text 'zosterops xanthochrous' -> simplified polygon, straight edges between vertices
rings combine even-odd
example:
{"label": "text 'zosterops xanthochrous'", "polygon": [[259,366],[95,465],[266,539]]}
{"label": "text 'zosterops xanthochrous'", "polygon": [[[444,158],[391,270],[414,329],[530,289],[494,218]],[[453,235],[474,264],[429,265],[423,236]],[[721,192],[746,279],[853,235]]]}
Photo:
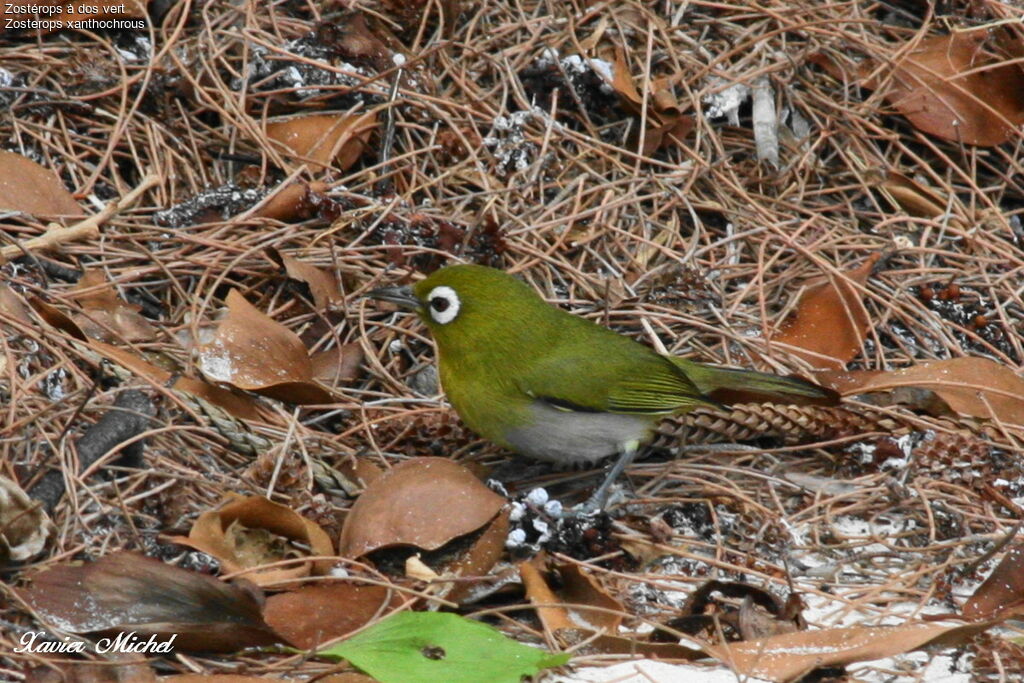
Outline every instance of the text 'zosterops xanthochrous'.
{"label": "text 'zosterops xanthochrous'", "polygon": [[633,457],[639,445],[649,440],[658,421],[666,415],[684,413],[697,407],[722,405],[709,395],[722,390],[751,394],[767,402],[831,401],[835,394],[807,381],[753,371],[721,368],[663,355],[634,340],[546,303],[528,284],[500,270],[476,265],[454,265],[439,270],[411,287],[388,287],[374,290],[368,296],[415,310],[428,326],[438,347],[440,382],[452,406],[470,429],[498,444],[532,458],[567,465],[588,465],[617,453],[621,457],[594,497],[602,504],[609,485]]}

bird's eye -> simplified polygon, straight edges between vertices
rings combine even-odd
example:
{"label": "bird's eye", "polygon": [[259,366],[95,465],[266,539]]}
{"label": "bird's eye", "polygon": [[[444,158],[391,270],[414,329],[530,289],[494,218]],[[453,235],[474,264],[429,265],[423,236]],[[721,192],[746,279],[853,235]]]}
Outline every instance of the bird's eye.
{"label": "bird's eye", "polygon": [[447,286],[438,286],[431,290],[427,298],[431,318],[436,322],[443,325],[448,323],[455,319],[460,310],[460,300],[455,290]]}

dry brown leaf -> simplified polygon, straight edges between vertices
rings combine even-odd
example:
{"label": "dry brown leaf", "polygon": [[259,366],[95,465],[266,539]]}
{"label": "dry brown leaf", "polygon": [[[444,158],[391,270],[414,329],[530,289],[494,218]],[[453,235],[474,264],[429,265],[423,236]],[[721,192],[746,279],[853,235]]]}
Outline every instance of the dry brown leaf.
{"label": "dry brown leaf", "polygon": [[329,184],[322,182],[293,182],[287,185],[280,186],[255,206],[251,211],[251,216],[269,218],[287,223],[305,220],[311,217],[309,198],[311,194],[324,193],[329,189]]}
{"label": "dry brown leaf", "polygon": [[367,15],[357,9],[343,9],[335,20],[319,28],[319,37],[324,43],[329,43],[340,56],[360,60],[369,60],[381,64],[381,71],[384,67],[382,60],[391,55],[392,51],[385,42],[392,43],[395,49],[402,44],[388,32],[385,25],[369,14],[374,23],[374,27],[383,35],[379,35],[367,24]]}
{"label": "dry brown leaf", "polygon": [[[172,373],[141,358],[132,351],[120,348],[95,339],[89,339],[73,320],[55,308],[33,297],[28,302],[44,321],[78,340],[86,343],[100,355],[158,386],[166,386],[171,381]],[[255,420],[260,417],[255,403],[247,396],[238,395],[198,379],[178,376],[170,388],[187,393],[220,407],[239,419]]]}
{"label": "dry brown leaf", "polygon": [[510,512],[507,508],[500,511],[484,532],[468,550],[444,568],[445,573],[464,578],[473,577],[480,577],[479,581],[460,581],[454,584],[451,590],[442,596],[449,601],[460,602],[472,596],[479,584],[489,585],[486,578],[504,555],[505,544],[509,531],[509,516]]}
{"label": "dry brown leaf", "polygon": [[896,390],[907,386],[929,390],[939,397],[954,411],[962,415],[987,419],[995,418],[1004,423],[1024,426],[1024,380],[1009,368],[986,358],[962,357],[911,366],[907,368],[885,372],[877,371],[825,372],[815,374],[818,381],[846,395]]}
{"label": "dry brown leaf", "polygon": [[20,296],[5,283],[0,283],[0,318],[6,318],[17,321],[24,324],[31,324],[31,318],[28,311],[28,308]]}
{"label": "dry brown leaf", "polygon": [[[625,612],[624,606],[599,585],[595,577],[585,572],[579,565],[571,563],[559,563],[554,566],[561,578],[561,586],[559,593],[562,602],[567,603],[570,617],[575,624],[593,630],[605,630],[610,633],[617,633]],[[585,609],[593,606],[600,609],[595,610]]]}
{"label": "dry brown leaf", "polygon": [[624,606],[598,585],[595,579],[574,563],[557,563],[551,568],[557,571],[561,579],[559,591],[553,591],[543,578],[535,562],[520,563],[520,572],[528,596],[533,604],[562,603],[557,607],[538,607],[537,611],[546,627],[553,632],[563,628],[584,629],[617,633],[624,614]]}
{"label": "dry brown leaf", "polygon": [[345,520],[339,545],[339,553],[346,557],[358,557],[379,549],[394,546],[412,546],[426,550],[435,550],[457,537],[476,531],[492,520],[505,503],[505,499],[489,489],[466,468],[448,459],[431,457],[413,459],[401,463],[370,484],[357,500]]}
{"label": "dry brown leaf", "polygon": [[[666,622],[667,627],[696,636],[702,634],[705,638],[716,639],[737,637],[741,640],[752,640],[805,629],[807,624],[802,617],[803,603],[798,594],[793,593],[785,600],[766,589],[749,583],[718,580],[708,580],[689,595],[679,611],[680,615]],[[741,600],[739,607],[735,606],[737,600]]]}
{"label": "dry brown leaf", "polygon": [[881,184],[881,188],[888,193],[896,205],[911,215],[926,218],[933,218],[946,213],[945,201],[933,191],[907,176],[891,170]]}
{"label": "dry brown leaf", "polygon": [[321,310],[326,310],[330,305],[342,301],[341,288],[336,276],[331,272],[301,261],[283,253],[272,247],[268,247],[266,251],[267,255],[280,266],[284,267],[289,278],[304,283],[308,286],[316,307]]}
{"label": "dry brown leaf", "polygon": [[532,604],[536,605],[537,614],[546,630],[554,634],[561,629],[577,629],[565,607],[560,605],[561,601],[544,578],[539,566],[543,566],[544,556],[536,556],[530,560],[521,562],[519,566],[520,576],[525,589],[526,595]]}
{"label": "dry brown leaf", "polygon": [[1024,544],[1011,546],[1000,562],[985,581],[977,589],[964,605],[962,612],[964,617],[971,620],[984,620],[1018,614],[1024,605]]}
{"label": "dry brown leaf", "polygon": [[48,660],[49,667],[40,666],[28,672],[24,683],[157,683],[157,678],[155,673],[140,655],[127,655],[121,654],[97,661],[79,660]]}
{"label": "dry brown leaf", "polygon": [[641,153],[647,157],[670,143],[680,145],[695,127],[694,117],[681,115],[674,117],[662,115],[661,118],[666,122],[650,126],[646,131]]}
{"label": "dry brown leaf", "polygon": [[704,650],[732,668],[740,677],[751,676],[776,681],[794,681],[816,668],[842,665],[885,658],[934,645],[952,646],[964,642],[993,624],[987,621],[983,624],[954,625],[908,624],[902,626],[829,629],[790,633],[759,640],[714,645],[702,644]]}
{"label": "dry brown leaf", "polygon": [[862,67],[863,85],[872,89],[885,88],[885,98],[916,127],[925,132],[951,141],[984,146],[998,145],[1019,134],[1018,128],[1024,121],[1024,74],[1019,67],[992,53],[990,45],[986,45],[990,34],[988,27],[927,38],[921,41],[890,70],[886,67],[880,75],[868,76],[878,65],[869,64]]}
{"label": "dry brown leaf", "polygon": [[382,586],[372,585],[363,585],[353,582],[334,582],[305,586],[293,591],[277,594],[268,598],[263,612],[265,621],[295,647],[310,650],[329,640],[346,635],[402,605],[401,594]]}
{"label": "dry brown leaf", "polygon": [[[291,560],[311,556],[333,556],[334,550],[330,538],[318,525],[285,506],[280,505],[260,496],[243,497],[231,494],[227,503],[216,510],[203,513],[196,521],[187,537],[177,536],[170,540],[204,552],[218,559],[226,573],[244,572],[244,577],[260,586],[272,585],[286,580],[327,573],[331,561],[290,562],[286,565],[257,569],[262,566],[284,560]],[[309,546],[309,551],[303,550],[299,546]]]}
{"label": "dry brown leaf", "polygon": [[107,342],[119,340],[132,342],[152,340],[156,335],[156,328],[143,316],[139,313],[141,306],[127,303],[121,299],[101,271],[87,269],[79,281],[68,293],[69,297],[77,300],[83,309],[81,314],[72,316],[80,328],[88,337]]}
{"label": "dry brown leaf", "polygon": [[851,78],[841,64],[836,61],[833,57],[823,52],[815,52],[806,56],[806,62],[818,66],[835,79],[844,83],[849,82]]}
{"label": "dry brown leaf", "polygon": [[211,341],[199,348],[200,369],[210,379],[291,403],[306,404],[327,403],[331,401],[330,394],[313,379],[313,367],[305,347],[295,334],[255,308],[235,289],[227,295],[228,315],[220,322]]}
{"label": "dry brown leaf", "polygon": [[[420,554],[417,553],[405,559],[404,571],[406,578],[427,583],[429,583],[442,578],[442,576],[425,564],[420,558]],[[440,588],[437,586],[430,586],[427,591],[435,594],[434,589]]]}
{"label": "dry brown leaf", "polygon": [[73,197],[66,189],[56,173],[27,158],[13,152],[0,150],[0,209],[16,211],[47,219],[53,219],[64,216],[69,217],[84,217],[86,214]]}
{"label": "dry brown leaf", "polygon": [[425,0],[383,0],[383,4],[387,9],[390,17],[395,21],[406,31],[414,31],[432,14],[437,14],[437,20],[442,23],[444,37],[448,38],[454,29],[453,23],[461,11],[461,0],[441,0],[436,3]]}
{"label": "dry brown leaf", "polygon": [[[704,652],[674,643],[657,643],[618,634],[618,626],[621,621],[621,616],[599,610],[587,609],[570,610],[569,599],[575,600],[577,605],[599,607],[622,612],[623,606],[599,587],[577,567],[565,573],[571,585],[568,595],[558,595],[551,589],[538,567],[544,560],[539,556],[519,564],[520,576],[528,598],[535,608],[545,628],[569,645],[587,641],[589,650],[602,653],[683,659],[691,660],[703,657]],[[594,626],[607,631],[596,637]],[[575,566],[565,563],[564,568]]]}
{"label": "dry brown leaf", "polygon": [[[174,390],[183,392],[204,400],[223,409],[239,419],[256,420],[260,417],[257,407],[250,397],[233,393],[199,379],[182,376],[177,376],[170,388]],[[131,351],[93,340],[89,345],[106,358],[124,367],[139,376],[147,379],[155,385],[166,386],[172,377],[172,373],[141,358]]]}
{"label": "dry brown leaf", "polygon": [[55,528],[41,503],[32,500],[16,482],[0,474],[0,567],[11,561],[19,562],[27,560],[42,552]]}
{"label": "dry brown leaf", "polygon": [[[647,157],[668,144],[680,144],[694,128],[695,122],[692,116],[684,115],[672,91],[672,85],[679,80],[679,76],[670,76],[654,79],[650,84],[650,93],[646,104],[648,116],[641,149],[641,153]],[[609,85],[618,96],[623,108],[635,116],[642,116],[644,104],[643,97],[638,89],[630,72],[624,51],[618,46],[615,51],[612,79]],[[630,143],[635,147],[640,138],[636,133]]]}
{"label": "dry brown leaf", "polygon": [[251,646],[270,645],[281,640],[261,618],[259,604],[250,592],[208,576],[186,570],[132,552],[117,552],[94,562],[62,564],[30,575],[28,585],[14,591],[45,620],[60,624],[62,629],[74,633],[99,633],[133,631],[144,640],[153,634],[162,642],[174,635],[173,650],[228,652]]}
{"label": "dry brown leaf", "polygon": [[311,356],[314,378],[330,386],[334,386],[341,382],[352,381],[358,377],[364,355],[362,345],[357,342],[347,344],[322,351],[316,352]]}
{"label": "dry brown leaf", "polygon": [[801,357],[816,368],[841,370],[860,350],[870,321],[861,300],[861,293],[855,285],[864,286],[881,254],[873,254],[859,267],[832,281],[826,278],[809,281],[794,311],[780,326],[780,331],[771,338],[771,344],[786,345],[794,355]]}
{"label": "dry brown leaf", "polygon": [[278,143],[300,162],[309,162],[313,171],[320,171],[333,164],[338,170],[345,170],[352,166],[361,156],[376,125],[376,114],[314,114],[266,122],[265,134],[267,139]]}
{"label": "dry brown leaf", "polygon": [[368,487],[385,474],[384,470],[369,458],[365,457],[356,457],[349,459],[347,458],[336,465],[336,468],[340,474],[359,486],[363,488]]}
{"label": "dry brown leaf", "polygon": [[636,87],[623,49],[617,46],[615,51],[611,87],[619,97],[620,101],[626,109],[635,115],[640,115],[642,111],[643,98]]}

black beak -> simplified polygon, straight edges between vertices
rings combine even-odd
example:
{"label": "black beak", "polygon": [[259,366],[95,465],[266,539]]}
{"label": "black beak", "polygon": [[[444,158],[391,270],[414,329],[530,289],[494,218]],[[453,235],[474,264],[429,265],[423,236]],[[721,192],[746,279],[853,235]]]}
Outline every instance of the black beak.
{"label": "black beak", "polygon": [[393,303],[403,308],[416,311],[420,309],[421,305],[409,286],[392,286],[375,289],[367,293],[364,297]]}

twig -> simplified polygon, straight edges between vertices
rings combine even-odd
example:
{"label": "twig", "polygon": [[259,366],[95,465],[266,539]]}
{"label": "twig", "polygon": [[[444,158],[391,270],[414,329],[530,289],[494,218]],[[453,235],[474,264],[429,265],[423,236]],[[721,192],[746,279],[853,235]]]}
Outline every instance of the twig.
{"label": "twig", "polygon": [[50,229],[41,235],[18,244],[0,248],[0,264],[24,254],[31,249],[44,249],[68,242],[98,236],[99,226],[132,204],[146,191],[160,182],[158,174],[150,174],[133,190],[115,202],[111,202],[101,211],[69,227],[62,227],[55,223],[50,223]]}

